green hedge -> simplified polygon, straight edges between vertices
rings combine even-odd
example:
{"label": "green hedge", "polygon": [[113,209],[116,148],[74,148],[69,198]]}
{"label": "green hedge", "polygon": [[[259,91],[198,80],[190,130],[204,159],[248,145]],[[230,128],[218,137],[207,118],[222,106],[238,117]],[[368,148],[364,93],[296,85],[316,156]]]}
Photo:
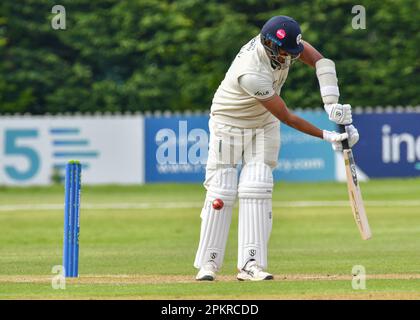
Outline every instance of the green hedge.
{"label": "green hedge", "polygon": [[[304,39],[310,42],[326,56],[336,62],[342,101],[354,105],[413,105],[419,103],[418,90],[420,67],[418,52],[420,45],[420,2],[416,0],[381,0],[363,1],[367,14],[365,30],[355,30],[350,26],[354,15],[350,12],[355,2],[346,0],[282,1],[234,0],[229,1],[167,0],[68,0],[59,2],[66,7],[67,29],[59,31],[51,29],[52,2],[47,0],[3,0],[0,7],[0,113],[28,112],[35,114],[65,112],[172,110],[186,110],[209,109],[213,95],[239,48],[258,32],[266,20],[273,15],[292,15],[301,25]],[[322,106],[315,71],[300,63],[293,66],[282,93],[289,106],[309,108]]]}

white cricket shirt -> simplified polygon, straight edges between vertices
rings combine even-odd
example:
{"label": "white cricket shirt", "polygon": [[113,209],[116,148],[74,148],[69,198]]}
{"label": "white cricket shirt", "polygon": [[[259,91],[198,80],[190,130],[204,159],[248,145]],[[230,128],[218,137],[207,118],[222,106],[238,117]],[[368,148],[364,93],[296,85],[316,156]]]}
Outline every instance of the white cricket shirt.
{"label": "white cricket shirt", "polygon": [[214,121],[242,128],[256,128],[277,120],[259,101],[271,98],[276,93],[280,96],[280,91],[288,75],[288,68],[283,70],[275,69],[271,66],[270,60],[260,40],[260,34],[243,46],[232,63],[223,80],[219,86],[214,96],[211,109],[211,116]]}

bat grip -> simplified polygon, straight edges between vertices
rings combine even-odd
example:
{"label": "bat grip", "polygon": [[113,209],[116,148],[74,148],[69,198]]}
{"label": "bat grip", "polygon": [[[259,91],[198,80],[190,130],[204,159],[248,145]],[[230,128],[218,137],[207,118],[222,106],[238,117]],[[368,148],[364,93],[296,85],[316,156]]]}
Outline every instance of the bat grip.
{"label": "bat grip", "polygon": [[[343,150],[350,149],[348,142],[348,139],[346,139],[342,141]],[[340,133],[344,133],[346,132],[345,127],[345,125],[339,125],[339,129]]]}

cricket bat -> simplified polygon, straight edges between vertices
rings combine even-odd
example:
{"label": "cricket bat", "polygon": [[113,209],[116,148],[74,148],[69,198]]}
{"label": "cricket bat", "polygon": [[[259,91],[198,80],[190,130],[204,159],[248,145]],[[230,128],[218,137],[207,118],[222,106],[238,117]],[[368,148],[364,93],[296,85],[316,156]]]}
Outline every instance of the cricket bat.
{"label": "cricket bat", "polygon": [[[371,239],[372,235],[365,210],[361,193],[360,187],[357,176],[356,166],[351,148],[349,146],[347,138],[346,140],[342,141],[343,150],[343,154],[345,165],[346,174],[349,197],[353,215],[363,240]],[[346,132],[344,125],[340,125],[340,132],[342,133]]]}

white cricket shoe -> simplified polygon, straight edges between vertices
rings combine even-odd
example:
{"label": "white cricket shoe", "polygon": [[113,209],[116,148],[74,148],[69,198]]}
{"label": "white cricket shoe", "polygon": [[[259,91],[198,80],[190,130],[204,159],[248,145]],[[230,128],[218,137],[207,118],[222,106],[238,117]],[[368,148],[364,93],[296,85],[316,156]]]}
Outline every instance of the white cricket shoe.
{"label": "white cricket shoe", "polygon": [[273,279],[273,275],[264,271],[263,271],[262,267],[258,266],[255,260],[250,260],[240,272],[237,276],[237,279],[241,281],[249,280],[254,281],[268,280],[272,280]]}
{"label": "white cricket shoe", "polygon": [[196,277],[196,280],[201,281],[211,281],[215,280],[216,276],[217,267],[216,266],[213,262],[208,262],[201,268],[200,269]]}

